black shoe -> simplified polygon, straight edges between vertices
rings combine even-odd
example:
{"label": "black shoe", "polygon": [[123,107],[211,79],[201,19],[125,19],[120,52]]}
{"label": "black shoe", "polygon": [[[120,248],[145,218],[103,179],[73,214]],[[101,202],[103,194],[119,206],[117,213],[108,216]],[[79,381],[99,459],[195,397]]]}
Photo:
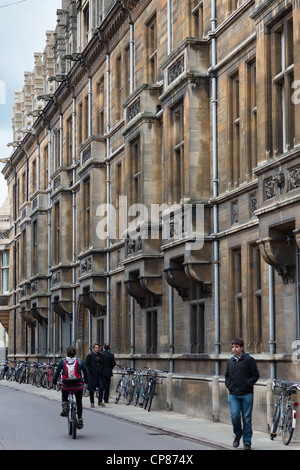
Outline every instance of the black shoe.
{"label": "black shoe", "polygon": [[80,418],[78,420],[78,429],[82,429],[83,427],[83,420],[84,419]]}
{"label": "black shoe", "polygon": [[244,446],[244,450],[251,450],[251,445],[249,444],[245,444]]}
{"label": "black shoe", "polygon": [[235,437],[235,438],[233,442],[233,447],[237,448],[238,446],[239,448],[240,441],[240,437]]}

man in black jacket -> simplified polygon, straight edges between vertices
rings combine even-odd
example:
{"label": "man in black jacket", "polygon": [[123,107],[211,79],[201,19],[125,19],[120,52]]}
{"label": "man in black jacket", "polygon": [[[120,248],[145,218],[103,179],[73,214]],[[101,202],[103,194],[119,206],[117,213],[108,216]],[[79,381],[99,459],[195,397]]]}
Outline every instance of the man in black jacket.
{"label": "man in black jacket", "polygon": [[[101,377],[103,382],[104,388],[104,402],[108,404],[109,396],[109,391],[110,387],[111,377],[113,375],[112,371],[115,365],[115,361],[114,354],[109,351],[110,347],[108,343],[104,343],[103,351],[99,354],[101,355],[102,369]],[[99,401],[102,402],[102,390],[100,394],[99,392]]]}
{"label": "man in black jacket", "polygon": [[[225,374],[225,384],[229,391],[229,405],[233,429],[235,436],[233,447],[238,447],[241,438],[243,434],[244,450],[251,450],[252,426],[253,392],[254,386],[260,376],[254,359],[248,354],[244,352],[244,341],[239,338],[232,340],[231,346],[232,346],[233,357],[228,361]],[[242,415],[243,429],[241,422]]]}
{"label": "man in black jacket", "polygon": [[90,406],[94,409],[94,393],[98,387],[99,396],[98,399],[98,406],[104,406],[100,400],[100,396],[103,392],[103,384],[101,376],[102,372],[102,368],[103,366],[100,353],[100,343],[94,343],[93,347],[93,351],[87,355],[85,363],[88,370],[88,389],[90,393]]}

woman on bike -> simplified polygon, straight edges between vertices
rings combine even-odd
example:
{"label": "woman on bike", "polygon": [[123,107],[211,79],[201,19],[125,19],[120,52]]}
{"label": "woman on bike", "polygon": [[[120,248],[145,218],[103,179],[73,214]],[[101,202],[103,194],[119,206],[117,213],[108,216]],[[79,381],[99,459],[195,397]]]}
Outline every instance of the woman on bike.
{"label": "woman on bike", "polygon": [[58,365],[53,378],[53,384],[56,385],[60,373],[62,370],[62,409],[61,416],[67,416],[68,406],[68,396],[70,392],[74,392],[76,397],[78,420],[78,427],[83,428],[82,409],[82,400],[84,384],[88,382],[88,371],[82,360],[76,357],[76,351],[75,347],[71,346],[67,350],[67,357],[63,358]]}

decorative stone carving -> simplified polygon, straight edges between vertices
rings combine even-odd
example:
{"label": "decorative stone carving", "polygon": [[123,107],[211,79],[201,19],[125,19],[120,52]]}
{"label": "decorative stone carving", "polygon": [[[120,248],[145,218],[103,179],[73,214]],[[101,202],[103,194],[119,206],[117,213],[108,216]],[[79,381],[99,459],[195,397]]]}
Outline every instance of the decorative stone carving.
{"label": "decorative stone carving", "polygon": [[265,179],[264,182],[264,186],[265,200],[268,200],[273,198],[274,196],[275,198],[275,185],[273,177],[272,176],[270,177]]}
{"label": "decorative stone carving", "polygon": [[237,223],[238,223],[238,201],[234,201],[233,203],[232,201],[232,207],[231,205],[232,213],[232,224]]}
{"label": "decorative stone carving", "polygon": [[181,56],[176,62],[169,67],[168,72],[168,85],[169,85],[178,77],[184,72],[184,56]]}
{"label": "decorative stone carving", "polygon": [[289,179],[288,190],[298,189],[300,186],[300,165],[289,170]]}
{"label": "decorative stone carving", "polygon": [[141,112],[141,105],[140,98],[137,99],[129,108],[128,106],[127,113],[128,121],[130,121]]}

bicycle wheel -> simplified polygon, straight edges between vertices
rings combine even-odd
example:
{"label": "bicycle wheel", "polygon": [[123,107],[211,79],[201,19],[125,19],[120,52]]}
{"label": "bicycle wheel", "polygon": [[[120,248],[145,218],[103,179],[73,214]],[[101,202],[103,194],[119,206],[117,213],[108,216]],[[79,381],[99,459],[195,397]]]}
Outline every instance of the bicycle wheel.
{"label": "bicycle wheel", "polygon": [[41,380],[41,385],[44,389],[45,388],[47,387],[48,379],[48,372],[46,371],[42,373]]}
{"label": "bicycle wheel", "polygon": [[47,382],[47,389],[49,389],[49,390],[53,388],[53,371],[50,371],[52,372],[48,375]]}
{"label": "bicycle wheel", "polygon": [[25,382],[25,371],[23,370],[24,371],[20,371],[17,375],[16,381],[20,384],[24,382]]}
{"label": "bicycle wheel", "polygon": [[282,434],[283,443],[287,445],[289,444],[292,438],[294,429],[292,426],[293,422],[293,410],[292,406],[288,406],[286,410],[286,412],[284,416]]}
{"label": "bicycle wheel", "polygon": [[114,403],[117,404],[119,401],[122,391],[122,380],[120,380],[117,386],[115,393]]}
{"label": "bicycle wheel", "polygon": [[70,405],[69,404],[68,417],[68,431],[69,435],[72,435],[73,429],[72,413],[72,409]]}
{"label": "bicycle wheel", "polygon": [[135,406],[136,406],[138,402],[140,396],[141,388],[139,383],[137,381],[135,384],[133,395],[133,399],[132,399],[134,407]]}
{"label": "bicycle wheel", "polygon": [[148,404],[149,398],[150,390],[149,386],[148,386],[143,395],[143,399],[142,406],[145,410],[146,409]]}
{"label": "bicycle wheel", "polygon": [[30,382],[32,386],[34,386],[36,382],[37,371],[35,369],[34,371],[31,375],[31,377]]}
{"label": "bicycle wheel", "polygon": [[149,395],[148,405],[147,407],[149,413],[150,411],[153,399],[155,395],[156,381],[155,382],[153,381],[151,385],[151,390],[150,388]]}
{"label": "bicycle wheel", "polygon": [[72,409],[71,417],[72,421],[72,435],[73,439],[76,439],[77,427],[77,417],[76,408],[73,404]]}
{"label": "bicycle wheel", "polygon": [[279,422],[280,416],[280,406],[278,402],[275,406],[275,408],[273,416],[271,428],[270,433],[270,437],[272,441],[277,435],[277,430]]}
{"label": "bicycle wheel", "polygon": [[41,380],[42,382],[42,372],[43,371],[39,370],[36,375],[35,383],[36,387],[39,387],[37,388],[41,387],[42,383]]}
{"label": "bicycle wheel", "polygon": [[129,405],[131,402],[133,397],[134,389],[133,385],[131,380],[128,380],[125,393],[125,405]]}

